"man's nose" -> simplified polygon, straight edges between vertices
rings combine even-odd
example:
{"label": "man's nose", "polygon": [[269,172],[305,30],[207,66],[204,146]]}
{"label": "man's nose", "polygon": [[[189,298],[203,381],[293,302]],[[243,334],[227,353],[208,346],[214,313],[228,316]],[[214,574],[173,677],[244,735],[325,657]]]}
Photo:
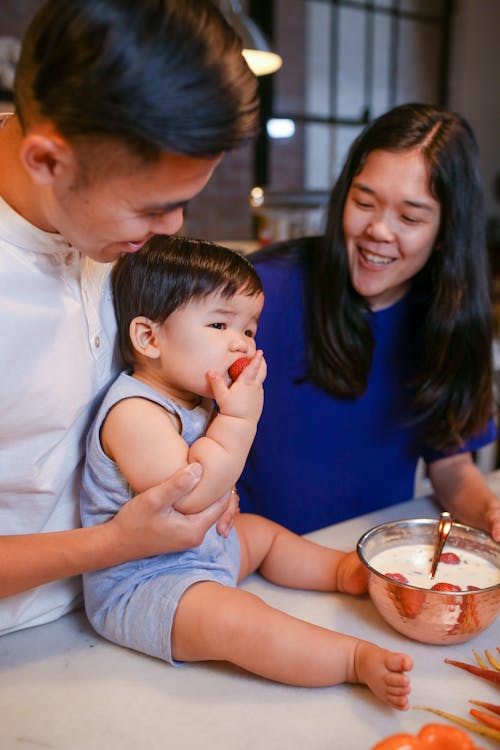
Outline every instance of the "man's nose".
{"label": "man's nose", "polygon": [[179,207],[163,215],[156,218],[152,222],[150,229],[153,234],[159,234],[172,235],[179,231],[183,224],[184,216],[183,211],[183,207]]}

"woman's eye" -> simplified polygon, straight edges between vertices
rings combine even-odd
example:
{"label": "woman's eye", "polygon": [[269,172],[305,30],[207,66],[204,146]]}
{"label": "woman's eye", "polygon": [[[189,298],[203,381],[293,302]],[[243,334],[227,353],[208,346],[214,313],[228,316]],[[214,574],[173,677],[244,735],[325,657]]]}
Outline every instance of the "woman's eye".
{"label": "woman's eye", "polygon": [[214,328],[218,330],[225,330],[227,326],[226,325],[225,323],[220,322],[218,323],[214,323],[209,326],[213,328]]}
{"label": "woman's eye", "polygon": [[354,200],[355,204],[359,207],[368,209],[373,207],[373,204],[364,202],[359,200]]}
{"label": "woman's eye", "polygon": [[405,215],[403,215],[402,218],[405,222],[412,224],[415,224],[419,223],[419,219]]}

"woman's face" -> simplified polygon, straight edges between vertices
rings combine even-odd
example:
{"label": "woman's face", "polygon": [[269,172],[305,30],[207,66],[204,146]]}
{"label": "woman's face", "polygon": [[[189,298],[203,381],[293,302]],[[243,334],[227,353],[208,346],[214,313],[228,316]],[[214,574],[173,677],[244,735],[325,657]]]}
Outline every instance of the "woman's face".
{"label": "woman's face", "polygon": [[434,248],[441,221],[441,206],[430,193],[428,167],[420,151],[416,149],[397,153],[380,150],[372,151],[367,158],[362,169],[353,179],[347,195],[343,216],[343,228],[347,251],[351,282],[358,293],[366,298],[372,311],[390,306],[404,296],[412,279],[425,265]]}

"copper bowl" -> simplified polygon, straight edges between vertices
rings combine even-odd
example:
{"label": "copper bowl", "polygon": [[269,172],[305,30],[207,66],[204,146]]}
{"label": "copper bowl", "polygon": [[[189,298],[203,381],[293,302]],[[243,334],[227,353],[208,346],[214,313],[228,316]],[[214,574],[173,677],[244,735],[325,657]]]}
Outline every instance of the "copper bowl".
{"label": "copper bowl", "polygon": [[[369,572],[368,590],[371,599],[381,616],[397,631],[414,640],[431,644],[451,644],[467,641],[491,625],[500,611],[500,584],[467,592],[434,591],[396,581],[372,567],[370,562],[377,553],[392,547],[411,544],[434,544],[438,521],[431,519],[411,519],[382,524],[366,532],[359,540],[357,546],[358,556]],[[446,545],[472,552],[489,561],[500,569],[500,545],[486,532],[455,522]]]}

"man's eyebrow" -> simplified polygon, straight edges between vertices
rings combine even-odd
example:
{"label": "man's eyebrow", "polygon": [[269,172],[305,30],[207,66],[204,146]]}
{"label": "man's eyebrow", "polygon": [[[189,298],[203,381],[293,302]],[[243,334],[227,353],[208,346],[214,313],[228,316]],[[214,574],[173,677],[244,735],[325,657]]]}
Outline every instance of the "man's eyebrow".
{"label": "man's eyebrow", "polygon": [[[402,201],[406,205],[410,206],[417,209],[421,209],[429,211],[433,211],[433,207],[431,204],[424,202],[407,199]],[[360,182],[353,181],[351,186],[372,196],[376,196],[375,191],[366,185]]]}

